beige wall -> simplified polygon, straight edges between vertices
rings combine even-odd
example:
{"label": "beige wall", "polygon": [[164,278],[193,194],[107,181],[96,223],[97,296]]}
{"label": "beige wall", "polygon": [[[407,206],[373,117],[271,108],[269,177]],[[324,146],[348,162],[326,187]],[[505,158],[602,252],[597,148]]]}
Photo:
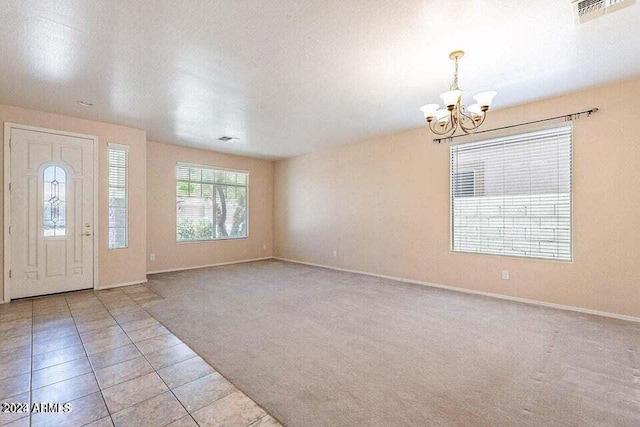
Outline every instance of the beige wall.
{"label": "beige wall", "polygon": [[[147,254],[155,254],[155,261],[147,260],[147,271],[152,272],[238,261],[272,256],[273,168],[273,161],[222,154],[215,152],[181,147],[153,142],[149,142],[147,148],[148,159],[147,164],[148,172],[147,177],[148,205],[147,218],[148,236]],[[177,161],[233,169],[250,171],[249,192],[249,237],[245,239],[182,243],[176,243],[176,181],[175,170]]]}
{"label": "beige wall", "polygon": [[[99,210],[99,286],[102,287],[124,283],[146,281],[146,230],[144,226],[146,214],[146,131],[137,129],[20,108],[0,105],[0,123],[14,123],[95,136],[99,139],[98,159],[99,163],[99,198],[98,202]],[[129,146],[130,165],[129,196],[129,217],[130,225],[129,248],[110,251],[107,246],[108,226],[107,220],[108,206],[107,177],[108,173],[107,158],[107,145],[110,141]],[[3,235],[0,241],[0,262],[3,262]],[[4,174],[0,174],[0,192],[4,189]],[[0,288],[4,291],[3,277],[0,276]],[[4,148],[0,152],[0,160],[3,164]],[[3,222],[3,209],[0,209],[0,218]],[[2,135],[4,147],[4,129]],[[4,233],[0,226],[0,234]]]}
{"label": "beige wall", "polygon": [[[595,107],[601,108],[595,116],[574,122],[574,262],[566,263],[483,255],[451,253],[449,247],[449,145],[432,143],[433,136],[424,128],[276,162],[274,181],[274,214],[275,256],[308,262],[596,310],[640,317],[640,129],[637,118],[637,101],[640,97],[640,79],[491,113],[484,129],[559,115]],[[501,270],[511,271],[510,281],[501,280]]]}

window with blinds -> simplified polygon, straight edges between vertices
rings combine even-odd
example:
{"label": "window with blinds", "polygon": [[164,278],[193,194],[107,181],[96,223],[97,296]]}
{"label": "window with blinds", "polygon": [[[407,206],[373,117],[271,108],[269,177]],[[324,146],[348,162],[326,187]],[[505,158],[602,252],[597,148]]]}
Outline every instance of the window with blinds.
{"label": "window with blinds", "polygon": [[108,178],[108,189],[109,193],[108,216],[109,220],[108,227],[108,245],[109,249],[119,249],[128,247],[128,147],[117,144],[108,144],[108,165],[109,169]]}
{"label": "window with blinds", "polygon": [[247,238],[248,233],[248,184],[249,176],[248,172],[234,171],[195,165],[183,164],[178,164],[176,176],[176,226],[177,238],[179,242],[225,239]]}
{"label": "window with blinds", "polygon": [[532,132],[502,138],[450,146],[451,220],[452,251],[572,261],[572,126],[564,126],[548,130]]}

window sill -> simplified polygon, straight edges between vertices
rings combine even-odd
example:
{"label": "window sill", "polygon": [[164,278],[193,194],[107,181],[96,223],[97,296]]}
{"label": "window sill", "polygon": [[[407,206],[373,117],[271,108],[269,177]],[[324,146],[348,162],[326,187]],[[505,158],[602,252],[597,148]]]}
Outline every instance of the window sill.
{"label": "window sill", "polygon": [[497,257],[538,261],[566,264],[573,264],[574,262],[573,255],[571,259],[565,259],[537,257],[514,255],[500,254],[480,252],[475,252],[455,250],[450,249],[449,252],[451,254],[474,255]]}
{"label": "window sill", "polygon": [[247,237],[231,237],[227,238],[209,239],[190,240],[180,241],[176,241],[177,244],[203,243],[208,243],[222,241],[246,240],[248,239],[248,235]]}

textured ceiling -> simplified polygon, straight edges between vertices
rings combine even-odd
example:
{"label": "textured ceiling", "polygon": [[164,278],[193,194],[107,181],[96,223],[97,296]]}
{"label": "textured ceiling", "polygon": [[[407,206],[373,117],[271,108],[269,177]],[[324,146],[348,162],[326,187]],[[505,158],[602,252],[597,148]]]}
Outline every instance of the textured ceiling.
{"label": "textured ceiling", "polygon": [[[461,63],[460,85],[470,94],[490,88],[499,91],[494,107],[499,108],[640,75],[640,8],[637,4],[582,25],[576,25],[570,0],[501,1],[293,0],[144,1],[104,0],[50,1],[0,0],[0,103],[143,128],[151,140],[269,158],[281,158],[416,127],[424,122],[418,107],[437,98],[447,88],[453,68],[447,53],[458,48],[468,52]],[[224,134],[240,138],[236,141],[223,143],[216,139]],[[92,101],[94,108],[80,107],[76,100]]]}

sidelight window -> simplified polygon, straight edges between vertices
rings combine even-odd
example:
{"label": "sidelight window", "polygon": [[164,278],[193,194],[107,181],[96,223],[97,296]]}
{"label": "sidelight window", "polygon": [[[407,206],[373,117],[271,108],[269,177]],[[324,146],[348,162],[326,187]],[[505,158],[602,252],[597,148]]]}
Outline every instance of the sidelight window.
{"label": "sidelight window", "polygon": [[108,149],[109,177],[108,175],[109,195],[109,222],[108,226],[109,234],[108,245],[109,249],[120,249],[128,247],[128,146],[116,144],[109,144]]}

